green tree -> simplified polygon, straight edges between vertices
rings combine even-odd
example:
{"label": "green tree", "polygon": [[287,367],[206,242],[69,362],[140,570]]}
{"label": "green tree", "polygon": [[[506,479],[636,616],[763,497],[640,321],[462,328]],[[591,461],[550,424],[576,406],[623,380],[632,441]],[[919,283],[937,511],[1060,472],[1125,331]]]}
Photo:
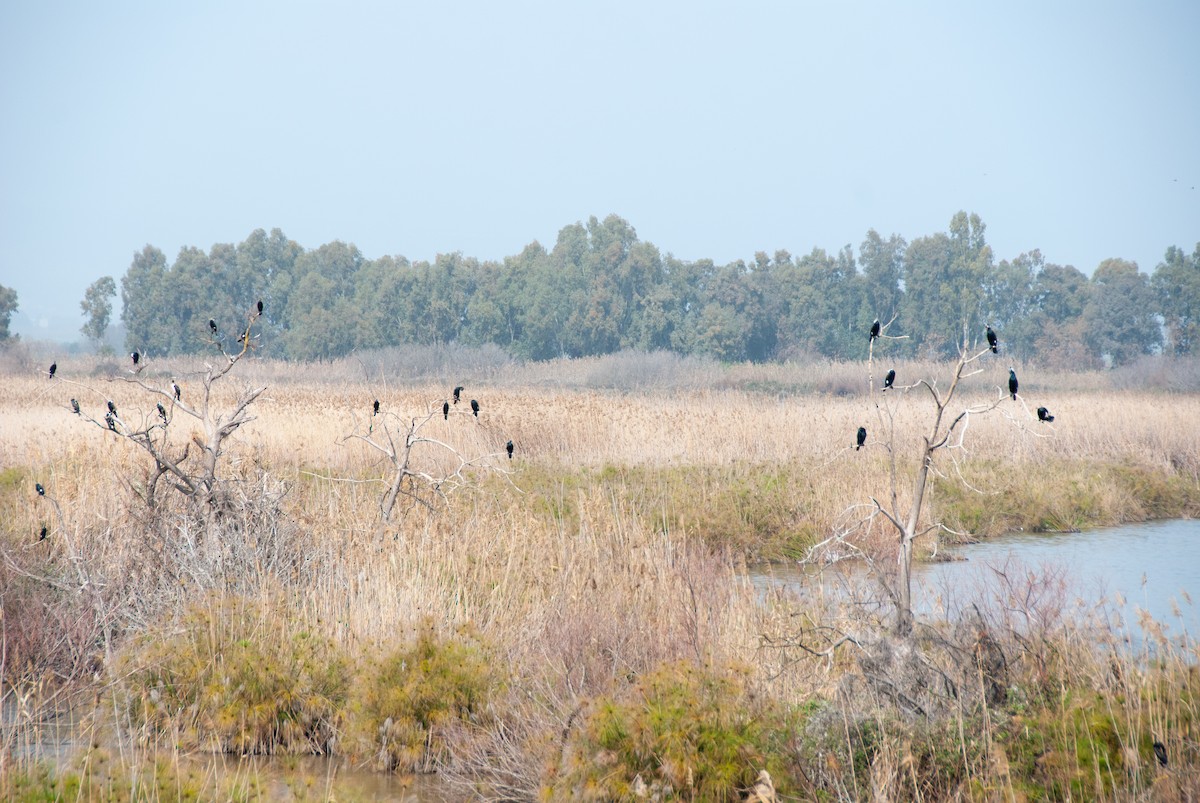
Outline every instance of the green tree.
{"label": "green tree", "polygon": [[940,233],[913,241],[905,255],[905,290],[901,309],[905,330],[913,339],[913,348],[922,354],[948,358],[958,355],[964,331],[972,338],[981,336],[986,323],[983,319],[984,283],[992,268],[992,253],[984,238],[985,226],[978,216],[960,211],[952,218],[949,234]]}
{"label": "green tree", "polygon": [[1164,320],[1167,338],[1167,348],[1176,355],[1190,355],[1200,349],[1200,243],[1197,244],[1191,257],[1175,246],[1168,248],[1163,261],[1158,265],[1152,278],[1152,285],[1157,295]]}
{"label": "green tree", "polygon": [[167,267],[165,255],[158,248],[148,245],[135,254],[130,267],[121,281],[121,291],[123,306],[121,316],[126,329],[126,348],[137,348],[149,355],[163,355],[168,353],[169,345],[174,335],[171,323],[167,317]]}
{"label": "green tree", "polygon": [[[892,320],[900,311],[903,293],[901,286],[904,274],[904,254],[908,244],[903,238],[893,233],[886,241],[872,228],[860,246],[859,263],[862,269],[864,302],[867,306],[867,314],[863,316],[866,321],[878,319],[884,322]],[[888,332],[893,335],[900,333],[898,327]]]}
{"label": "green tree", "polygon": [[11,316],[18,310],[18,297],[16,291],[0,284],[0,343],[4,343],[17,338],[10,333]]}
{"label": "green tree", "polygon": [[1106,357],[1112,366],[1118,366],[1130,362],[1141,355],[1154,353],[1161,346],[1161,331],[1157,314],[1158,304],[1147,275],[1140,272],[1136,263],[1120,259],[1107,259],[1098,266],[1092,278],[1092,292],[1083,315],[1090,342],[1095,352]]}
{"label": "green tree", "polygon": [[80,331],[98,347],[102,340],[109,324],[112,311],[112,300],[116,295],[116,285],[112,276],[104,276],[92,283],[86,290],[81,305],[81,310],[87,318]]}

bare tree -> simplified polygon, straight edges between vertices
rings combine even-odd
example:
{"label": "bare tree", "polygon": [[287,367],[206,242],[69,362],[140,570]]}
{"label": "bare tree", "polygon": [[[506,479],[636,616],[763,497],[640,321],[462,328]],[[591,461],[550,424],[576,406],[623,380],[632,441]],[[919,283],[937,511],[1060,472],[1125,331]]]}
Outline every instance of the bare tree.
{"label": "bare tree", "polygon": [[455,490],[471,483],[473,470],[484,469],[509,477],[513,473],[498,462],[502,452],[498,450],[468,457],[465,449],[427,433],[431,425],[439,416],[448,421],[450,413],[444,399],[430,404],[429,411],[407,418],[391,411],[374,412],[369,420],[344,437],[340,442],[360,441],[383,457],[384,471],[378,482],[385,486],[379,502],[381,522],[388,523],[399,500],[406,499],[411,503],[432,510]]}

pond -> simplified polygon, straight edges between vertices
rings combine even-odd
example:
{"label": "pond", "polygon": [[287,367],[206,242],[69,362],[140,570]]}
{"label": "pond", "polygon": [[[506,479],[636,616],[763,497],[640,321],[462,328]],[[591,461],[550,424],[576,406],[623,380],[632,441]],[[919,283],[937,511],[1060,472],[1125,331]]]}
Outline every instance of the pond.
{"label": "pond", "polygon": [[[1175,636],[1200,633],[1200,613],[1193,601],[1200,593],[1200,520],[1170,520],[1107,528],[1077,533],[1044,534],[1016,533],[942,550],[942,556],[955,558],[946,562],[918,564],[914,572],[914,608],[921,613],[937,615],[960,607],[996,585],[997,580],[1022,572],[1037,572],[1046,577],[1062,577],[1071,600],[1084,610],[1104,603],[1136,637],[1139,611],[1143,611]],[[815,583],[829,585],[799,568],[777,567],[755,567],[749,577],[760,590],[782,586],[802,589]]]}

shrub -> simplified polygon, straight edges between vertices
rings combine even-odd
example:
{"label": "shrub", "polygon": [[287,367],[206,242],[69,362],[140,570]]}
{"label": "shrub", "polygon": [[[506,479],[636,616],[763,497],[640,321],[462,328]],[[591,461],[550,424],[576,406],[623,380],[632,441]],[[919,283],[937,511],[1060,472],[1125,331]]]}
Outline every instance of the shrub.
{"label": "shrub", "polygon": [[581,728],[568,736],[568,757],[545,791],[548,799],[626,799],[645,794],[657,799],[740,800],[765,768],[780,794],[796,786],[790,733],[795,732],[793,716],[748,692],[741,669],[721,670],[684,661],[664,665],[618,693],[595,700]]}
{"label": "shrub", "polygon": [[151,732],[170,733],[179,745],[239,753],[324,753],[333,749],[333,738],[347,698],[347,663],[328,640],[303,630],[292,630],[290,623],[277,619],[270,607],[235,598],[192,609],[178,630],[166,636],[151,633],[139,640],[128,659],[130,691],[126,703],[131,719]]}
{"label": "shrub", "polygon": [[420,628],[415,642],[389,654],[367,669],[357,691],[352,728],[359,752],[373,755],[376,762],[382,769],[405,771],[431,771],[437,764],[448,760],[447,730],[457,721],[477,722],[484,715],[488,701],[499,679],[489,662],[487,654],[474,635],[466,629],[448,639],[436,633],[431,623],[426,622]]}

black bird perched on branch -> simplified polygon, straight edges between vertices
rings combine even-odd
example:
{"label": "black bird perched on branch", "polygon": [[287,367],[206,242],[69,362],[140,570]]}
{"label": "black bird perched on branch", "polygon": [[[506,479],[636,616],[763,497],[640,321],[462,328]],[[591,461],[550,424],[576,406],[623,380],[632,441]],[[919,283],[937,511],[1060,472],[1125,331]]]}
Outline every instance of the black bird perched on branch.
{"label": "black bird perched on branch", "polygon": [[209,326],[212,334],[215,339],[218,335],[218,328],[215,319],[210,318],[209,322]]}
{"label": "black bird perched on branch", "polygon": [[986,329],[986,338],[990,348],[993,353],[998,353],[997,337],[994,331],[989,324]]}
{"label": "black bird perched on branch", "polygon": [[181,399],[181,389],[177,384],[174,379],[172,379],[171,386],[174,396],[175,400],[178,401]]}
{"label": "black bird perched on branch", "polygon": [[35,490],[39,496],[45,496],[45,490],[41,483],[35,483]]}
{"label": "black bird perched on branch", "polygon": [[479,413],[480,407],[476,399],[472,399],[470,403],[473,414],[477,417]]}
{"label": "black bird perched on branch", "polygon": [[442,409],[443,415],[445,420],[448,420],[448,414],[450,406],[450,402],[444,402]]}
{"label": "black bird perched on branch", "polygon": [[453,403],[455,404],[459,403],[460,399],[460,395],[463,390],[463,386],[458,386],[453,389]]}
{"label": "black bird perched on branch", "polygon": [[157,410],[165,425],[167,421],[167,415],[166,411],[164,407],[161,403],[157,403]]}
{"label": "black bird perched on branch", "polygon": [[506,442],[506,450],[508,459],[512,460],[514,449],[514,445],[511,439]]}
{"label": "black bird perched on branch", "polygon": [[38,537],[39,542],[45,540],[48,534],[48,530],[47,526],[43,524],[40,530],[39,539]]}
{"label": "black bird perched on branch", "polygon": [[79,415],[81,414],[80,406],[75,398],[72,398],[70,401],[71,407],[74,414]]}
{"label": "black bird perched on branch", "polygon": [[1166,767],[1168,764],[1168,758],[1165,746],[1160,741],[1156,740],[1152,743],[1152,748],[1156,759],[1161,767]]}
{"label": "black bird perched on branch", "polygon": [[57,363],[53,361],[49,368],[49,378],[54,379],[57,369]]}
{"label": "black bird perched on branch", "polygon": [[1008,387],[1013,401],[1017,400],[1018,388],[1018,380],[1014,370],[1011,366],[1008,382]]}
{"label": "black bird perched on branch", "polygon": [[132,363],[135,367],[139,364],[140,356],[139,352],[135,350],[131,354]]}
{"label": "black bird perched on branch", "polygon": [[872,324],[870,331],[869,340],[872,341],[877,338],[880,334],[881,328],[879,320],[875,319]]}
{"label": "black bird perched on branch", "polygon": [[1046,407],[1042,406],[1037,408],[1037,413],[1039,421],[1046,422],[1052,422],[1055,420],[1055,416],[1051,414]]}
{"label": "black bird perched on branch", "polygon": [[887,390],[893,386],[896,374],[894,369],[890,369],[884,377],[883,390]]}
{"label": "black bird perched on branch", "polygon": [[107,408],[110,414],[117,415],[117,409],[114,404],[112,400],[107,400]]}
{"label": "black bird perched on branch", "polygon": [[115,421],[112,412],[105,414],[105,420],[108,427],[111,431],[116,432]]}
{"label": "black bird perched on branch", "polygon": [[856,444],[855,451],[859,450],[865,443],[867,438],[867,431],[865,427],[860,426],[857,431]]}
{"label": "black bird perched on branch", "polygon": [[257,313],[261,316],[264,310],[264,306],[263,302],[260,298],[256,304]]}
{"label": "black bird perched on branch", "polygon": [[373,403],[373,416],[378,415],[380,408],[380,403],[378,399],[375,399]]}

